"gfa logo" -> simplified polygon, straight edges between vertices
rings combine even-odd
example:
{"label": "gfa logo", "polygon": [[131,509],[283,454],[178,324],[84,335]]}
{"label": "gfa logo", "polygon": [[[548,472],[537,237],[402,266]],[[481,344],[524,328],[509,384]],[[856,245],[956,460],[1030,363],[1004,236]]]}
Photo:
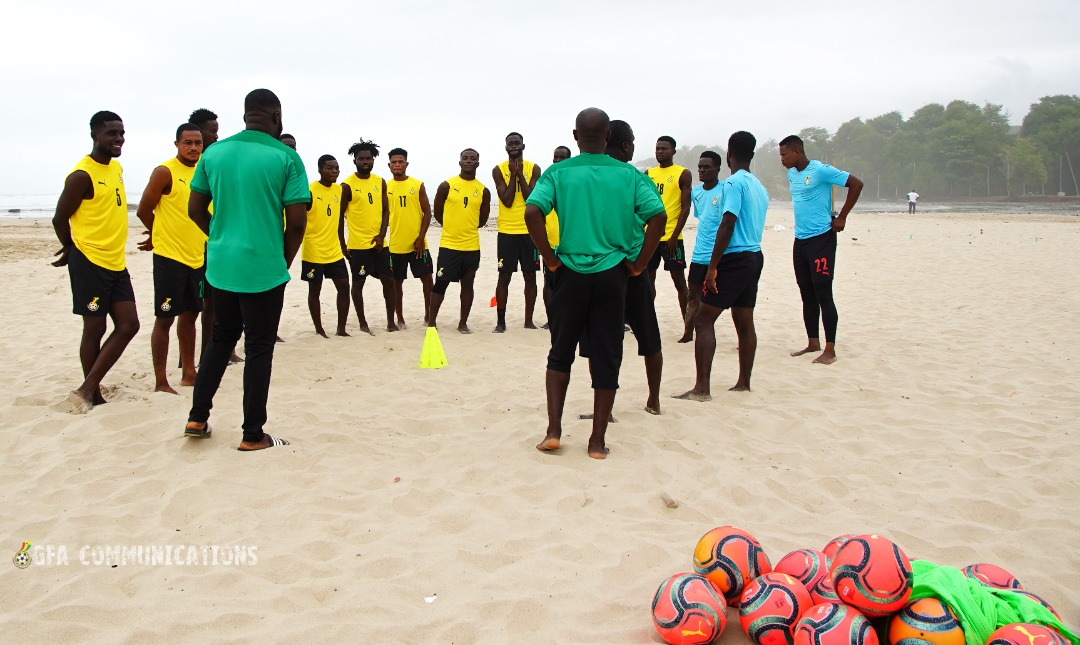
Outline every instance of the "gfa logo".
{"label": "gfa logo", "polygon": [[167,312],[171,310],[171,298],[166,298],[164,302],[161,304],[160,308],[163,312]]}
{"label": "gfa logo", "polygon": [[95,312],[99,310],[100,306],[98,302],[100,298],[98,297],[94,297],[91,302],[87,304],[87,309],[92,312]]}

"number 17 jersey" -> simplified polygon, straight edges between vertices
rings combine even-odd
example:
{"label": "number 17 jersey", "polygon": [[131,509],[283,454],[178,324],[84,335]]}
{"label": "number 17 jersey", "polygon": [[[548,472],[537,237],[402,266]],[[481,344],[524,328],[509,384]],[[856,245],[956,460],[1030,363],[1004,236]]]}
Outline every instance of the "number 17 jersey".
{"label": "number 17 jersey", "polygon": [[350,186],[351,198],[345,213],[348,233],[347,248],[361,250],[374,248],[374,240],[378,235],[382,226],[383,179],[372,173],[366,180],[352,173],[341,183]]}

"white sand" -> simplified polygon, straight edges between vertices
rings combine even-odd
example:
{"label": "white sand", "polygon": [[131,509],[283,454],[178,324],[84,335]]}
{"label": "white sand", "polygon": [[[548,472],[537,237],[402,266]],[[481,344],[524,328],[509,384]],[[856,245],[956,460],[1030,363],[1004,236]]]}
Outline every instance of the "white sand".
{"label": "white sand", "polygon": [[[998,563],[1052,604],[1072,627],[1080,625],[1080,474],[1080,288],[1080,217],[853,214],[838,251],[839,363],[826,367],[787,354],[806,342],[790,262],[791,231],[773,232],[772,224],[793,225],[790,208],[773,204],[764,241],[766,260],[756,313],[759,346],[751,393],[727,393],[738,371],[731,317],[720,317],[712,403],[670,400],[693,384],[692,346],[673,343],[681,331],[674,291],[662,273],[657,304],[665,343],[664,417],[646,415],[644,371],[630,335],[607,461],[598,463],[584,454],[589,426],[575,416],[592,408],[586,365],[574,365],[562,455],[536,452],[545,423],[543,381],[547,333],[523,330],[520,275],[512,282],[508,334],[492,336],[495,233],[485,232],[471,337],[455,332],[458,290],[452,285],[442,311],[442,340],[451,366],[436,372],[416,368],[423,336],[419,281],[405,283],[406,333],[324,339],[313,335],[300,280],[289,285],[275,366],[267,431],[292,439],[293,446],[239,455],[242,367],[230,367],[214,405],[212,440],[181,438],[191,395],[154,394],[149,347],[152,289],[150,254],[134,251],[141,228],[133,224],[128,257],[144,327],[104,383],[109,404],[75,417],[65,397],[81,380],[77,351],[81,322],[72,314],[66,271],[49,267],[51,229],[18,220],[0,226],[2,440],[0,556],[7,561],[24,541],[68,548],[69,566],[0,564],[2,642],[659,643],[648,616],[652,594],[665,576],[689,568],[695,540],[715,525],[736,524],[756,534],[774,562],[795,547],[819,548],[840,532],[877,532],[893,538],[911,556],[959,566],[979,561]],[[78,562],[82,545],[256,545],[255,566],[93,566]],[[366,289],[369,322],[385,324],[377,285]],[[720,643],[745,643],[735,614]],[[324,326],[333,329],[332,286],[323,294]]]}

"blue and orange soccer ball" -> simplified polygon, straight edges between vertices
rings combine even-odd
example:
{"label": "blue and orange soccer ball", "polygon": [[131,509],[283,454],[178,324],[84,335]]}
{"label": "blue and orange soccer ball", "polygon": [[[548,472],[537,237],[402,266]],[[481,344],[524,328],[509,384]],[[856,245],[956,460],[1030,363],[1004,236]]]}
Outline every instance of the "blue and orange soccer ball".
{"label": "blue and orange soccer ball", "polygon": [[1036,624],[1022,623],[1014,623],[1002,627],[993,632],[988,639],[986,645],[1030,645],[1035,642],[1041,645],[1069,645],[1068,641],[1056,631],[1048,627]]}
{"label": "blue and orange soccer ball", "polygon": [[879,645],[879,640],[869,620],[856,609],[841,603],[824,603],[812,606],[796,624],[794,632],[794,645]]}
{"label": "blue and orange soccer ball", "polygon": [[936,598],[923,598],[909,604],[894,615],[889,624],[888,637],[890,645],[965,645],[965,633],[956,616],[948,605]]}
{"label": "blue and orange soccer ball", "polygon": [[711,530],[698,541],[694,551],[694,566],[695,572],[709,579],[725,597],[729,605],[737,607],[741,595],[746,585],[755,578],[772,570],[771,563],[757,539],[744,530],[729,526],[723,526]]}
{"label": "blue and orange soccer ball", "polygon": [[912,568],[907,557],[900,548],[888,539],[875,535],[860,535],[849,540],[836,554],[832,563],[830,574],[836,593],[843,602],[872,617],[884,616],[900,610],[907,604],[911,594],[913,581]]}
{"label": "blue and orange soccer ball", "polygon": [[742,629],[756,645],[792,645],[794,626],[802,616],[814,603],[810,594],[802,583],[790,575],[774,571],[755,578],[746,587],[742,594],[739,613]]}
{"label": "blue and orange soccer ball", "polygon": [[962,570],[964,575],[981,583],[986,586],[1000,589],[1015,590],[1022,590],[1023,588],[1020,582],[1008,571],[996,565],[984,563],[978,563],[967,566]]}
{"label": "blue and orange soccer ball", "polygon": [[816,605],[825,602],[840,602],[833,587],[829,573],[828,558],[823,552],[809,549],[799,549],[788,554],[779,560],[773,568],[773,573],[783,573],[793,577],[803,584]]}
{"label": "blue and orange soccer ball", "polygon": [[664,641],[672,645],[691,645],[709,643],[721,634],[727,623],[725,599],[712,584],[702,576],[688,572],[672,575],[658,589],[652,603],[652,615],[655,628]]}

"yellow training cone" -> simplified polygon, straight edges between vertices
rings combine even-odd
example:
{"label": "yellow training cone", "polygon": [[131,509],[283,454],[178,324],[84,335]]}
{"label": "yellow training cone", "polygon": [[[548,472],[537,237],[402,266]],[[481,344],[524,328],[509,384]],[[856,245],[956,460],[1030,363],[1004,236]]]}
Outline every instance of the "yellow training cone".
{"label": "yellow training cone", "polygon": [[426,332],[419,363],[420,368],[438,369],[448,365],[436,327],[428,327]]}

